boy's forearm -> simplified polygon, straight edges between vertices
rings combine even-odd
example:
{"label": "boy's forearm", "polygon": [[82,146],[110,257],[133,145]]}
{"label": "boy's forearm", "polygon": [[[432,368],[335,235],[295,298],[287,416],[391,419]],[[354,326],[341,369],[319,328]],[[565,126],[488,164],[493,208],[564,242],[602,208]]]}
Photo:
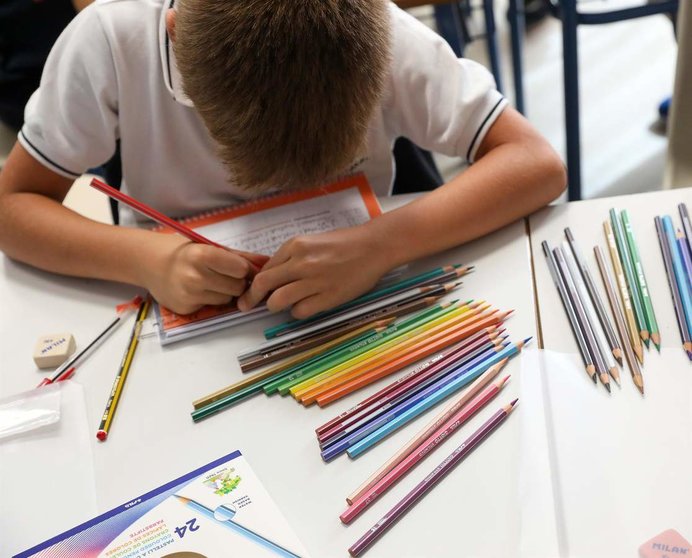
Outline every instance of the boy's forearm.
{"label": "boy's forearm", "polygon": [[0,249],[12,258],[46,270],[62,274],[111,280],[141,285],[139,274],[141,267],[141,248],[149,232],[102,224],[88,219],[66,208],[56,201],[39,194],[21,192],[2,195],[0,199]]}
{"label": "boy's forearm", "polygon": [[496,147],[463,173],[434,191],[369,223],[372,238],[379,239],[381,252],[392,267],[459,245],[491,232],[546,205],[564,191],[565,175],[562,164],[549,146],[542,142],[531,143],[509,143]]}

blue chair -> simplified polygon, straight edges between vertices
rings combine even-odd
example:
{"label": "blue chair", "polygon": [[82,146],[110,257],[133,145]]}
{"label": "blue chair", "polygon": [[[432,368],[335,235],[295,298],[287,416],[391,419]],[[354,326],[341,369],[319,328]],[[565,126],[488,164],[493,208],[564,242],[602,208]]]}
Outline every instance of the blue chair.
{"label": "blue chair", "polygon": [[578,55],[577,32],[578,25],[592,25],[612,23],[658,14],[675,13],[678,8],[678,0],[664,0],[654,3],[607,11],[583,13],[578,10],[578,0],[551,0],[555,16],[562,20],[563,40],[566,142],[568,185],[568,200],[578,200],[582,198],[580,140]]}

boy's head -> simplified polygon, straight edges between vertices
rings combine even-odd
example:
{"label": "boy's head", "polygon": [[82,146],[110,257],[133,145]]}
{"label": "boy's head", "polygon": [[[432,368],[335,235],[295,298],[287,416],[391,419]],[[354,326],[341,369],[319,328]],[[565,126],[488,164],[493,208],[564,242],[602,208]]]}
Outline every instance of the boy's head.
{"label": "boy's head", "polygon": [[194,104],[219,147],[220,155],[238,184],[250,188],[270,187],[297,188],[315,185],[345,171],[355,158],[363,154],[368,126],[383,89],[389,58],[389,18],[387,0],[176,0],[174,48],[185,91]]}

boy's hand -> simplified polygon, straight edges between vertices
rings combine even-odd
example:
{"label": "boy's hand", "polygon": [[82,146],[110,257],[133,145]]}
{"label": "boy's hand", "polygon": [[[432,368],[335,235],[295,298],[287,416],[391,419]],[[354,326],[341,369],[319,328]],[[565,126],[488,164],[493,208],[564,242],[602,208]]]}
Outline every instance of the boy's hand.
{"label": "boy's hand", "polygon": [[391,268],[387,256],[372,236],[371,231],[365,225],[320,234],[297,237],[285,243],[255,277],[247,291],[238,300],[238,307],[244,311],[251,309],[268,295],[267,305],[270,310],[277,311],[292,308],[292,315],[299,319],[327,310],[354,298],[372,288],[383,274]]}
{"label": "boy's hand", "polygon": [[234,253],[215,247],[191,242],[177,235],[170,234],[153,233],[152,241],[143,254],[143,274],[142,283],[160,304],[179,314],[188,314],[195,311],[204,305],[218,305],[228,303],[245,291],[250,270],[249,262],[244,258]]}

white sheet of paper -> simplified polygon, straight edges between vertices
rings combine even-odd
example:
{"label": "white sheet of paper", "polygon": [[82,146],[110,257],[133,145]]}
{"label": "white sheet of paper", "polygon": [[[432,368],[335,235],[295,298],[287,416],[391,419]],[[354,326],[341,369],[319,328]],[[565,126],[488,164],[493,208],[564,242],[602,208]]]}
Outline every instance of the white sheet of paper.
{"label": "white sheet of paper", "polygon": [[[638,393],[626,369],[622,371],[622,389],[615,387],[612,395],[590,381],[577,354],[565,354],[549,351],[526,351],[522,358],[522,405],[525,419],[530,412],[534,420],[524,420],[524,439],[530,439],[537,445],[525,449],[521,465],[521,492],[524,497],[522,515],[522,550],[526,550],[525,556],[559,556],[602,558],[634,558],[641,544],[662,531],[673,528],[689,539],[692,535],[692,370],[681,349],[663,349],[660,355],[651,350],[646,353],[643,371],[646,397]],[[546,525],[556,524],[559,555],[554,552],[555,537],[548,536],[542,549],[537,536]],[[647,362],[655,361],[648,369],[657,370],[647,375]],[[555,510],[555,518],[551,523],[549,509]],[[545,470],[547,455],[550,473]]]}
{"label": "white sheet of paper", "polygon": [[59,421],[43,428],[0,441],[0,557],[11,556],[89,519],[97,513],[93,460],[90,442],[90,432],[82,386],[71,380],[61,384],[61,412]]}

